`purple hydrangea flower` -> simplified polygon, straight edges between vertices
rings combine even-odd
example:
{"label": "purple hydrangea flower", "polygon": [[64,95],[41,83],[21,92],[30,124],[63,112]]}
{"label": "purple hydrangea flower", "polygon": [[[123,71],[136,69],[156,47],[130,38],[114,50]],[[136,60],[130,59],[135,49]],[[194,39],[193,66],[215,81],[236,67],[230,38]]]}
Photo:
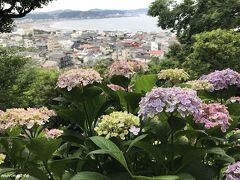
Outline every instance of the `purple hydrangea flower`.
{"label": "purple hydrangea flower", "polygon": [[195,90],[190,89],[186,88],[173,87],[171,88],[156,88],[151,91],[152,92],[147,93],[145,97],[140,101],[140,105],[139,116],[141,116],[144,118],[149,117],[147,116],[153,117],[160,114],[163,111],[172,113],[173,112],[179,112],[182,117],[185,117],[189,115],[194,115],[199,113],[199,108],[202,102],[201,102],[200,98],[197,97],[197,94]]}
{"label": "purple hydrangea flower", "polygon": [[225,173],[226,175],[226,179],[224,180],[240,180],[240,161],[237,162],[231,165],[229,165]]}
{"label": "purple hydrangea flower", "polygon": [[233,70],[228,68],[229,69],[221,70],[223,71],[218,71],[218,70],[211,73],[207,75],[203,75],[200,79],[201,80],[208,80],[213,86],[214,87],[212,91],[217,90],[215,91],[225,89],[232,85],[236,85],[236,86],[240,87],[240,73],[237,72]]}
{"label": "purple hydrangea flower", "polygon": [[138,135],[139,131],[140,133],[140,128],[139,128],[135,126],[130,126],[132,127],[128,130],[135,135]]}

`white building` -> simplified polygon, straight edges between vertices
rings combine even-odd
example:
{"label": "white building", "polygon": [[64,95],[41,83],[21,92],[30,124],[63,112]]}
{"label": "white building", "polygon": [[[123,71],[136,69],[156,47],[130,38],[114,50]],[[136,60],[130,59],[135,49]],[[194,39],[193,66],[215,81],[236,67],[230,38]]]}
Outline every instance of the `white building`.
{"label": "white building", "polygon": [[61,40],[57,42],[62,46],[62,48],[66,51],[71,50],[71,48],[74,43],[73,41],[69,40]]}
{"label": "white building", "polygon": [[161,46],[161,44],[157,42],[151,42],[151,51],[160,50]]}
{"label": "white building", "polygon": [[24,39],[24,43],[23,44],[25,48],[30,48],[35,47],[34,44],[33,40],[28,39]]}

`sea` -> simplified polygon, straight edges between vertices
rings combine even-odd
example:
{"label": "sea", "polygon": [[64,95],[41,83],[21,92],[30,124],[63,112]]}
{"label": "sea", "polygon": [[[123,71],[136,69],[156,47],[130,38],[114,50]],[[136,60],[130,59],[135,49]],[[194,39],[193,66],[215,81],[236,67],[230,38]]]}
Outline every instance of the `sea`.
{"label": "sea", "polygon": [[121,31],[136,32],[140,31],[147,32],[158,32],[163,30],[157,26],[157,18],[155,18],[145,15],[138,15],[140,16],[132,17],[116,17],[112,18],[96,19],[86,19],[80,20],[82,19],[70,20],[64,20],[54,21],[50,26],[51,29],[68,30],[88,30],[109,31]]}

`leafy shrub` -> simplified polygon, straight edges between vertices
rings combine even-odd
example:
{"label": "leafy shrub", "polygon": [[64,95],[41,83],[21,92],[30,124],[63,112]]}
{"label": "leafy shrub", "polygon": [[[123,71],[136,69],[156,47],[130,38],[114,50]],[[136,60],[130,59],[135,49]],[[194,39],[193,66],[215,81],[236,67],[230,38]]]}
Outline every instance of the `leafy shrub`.
{"label": "leafy shrub", "polygon": [[[39,109],[33,109],[23,110],[9,110],[0,113],[2,132],[0,140],[0,147],[2,155],[0,156],[1,168],[0,175],[15,175],[24,174],[37,179],[87,179],[91,180],[108,179],[134,179],[138,180],[153,179],[204,179],[208,180],[233,176],[239,178],[238,171],[233,168],[238,166],[237,162],[240,158],[238,150],[240,136],[238,131],[240,114],[239,110],[240,106],[236,93],[236,88],[239,84],[222,78],[226,76],[219,76],[218,82],[226,82],[223,89],[209,89],[192,87],[187,83],[177,82],[174,87],[158,87],[158,74],[139,74],[135,72],[130,76],[113,75],[106,81],[102,80],[99,74],[93,70],[79,69],[65,74],[59,77],[58,90],[61,95],[58,99],[61,105],[55,107],[55,113],[61,118],[53,117],[54,113],[41,114]],[[51,129],[51,123],[55,119],[58,125],[57,129]],[[239,72],[231,71],[235,77],[240,78]],[[214,82],[207,78],[209,84],[215,87]],[[119,88],[112,88],[114,84]],[[210,74],[206,77],[214,76]]]}

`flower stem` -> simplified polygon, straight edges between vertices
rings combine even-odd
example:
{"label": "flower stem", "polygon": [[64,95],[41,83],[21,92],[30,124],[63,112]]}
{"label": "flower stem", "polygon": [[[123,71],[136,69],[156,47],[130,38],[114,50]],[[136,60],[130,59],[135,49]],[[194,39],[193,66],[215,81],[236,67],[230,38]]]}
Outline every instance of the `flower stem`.
{"label": "flower stem", "polygon": [[33,139],[32,138],[27,131],[23,128],[22,129],[25,134],[26,134],[29,139]]}
{"label": "flower stem", "polygon": [[51,173],[48,167],[48,166],[47,162],[44,162],[43,160],[43,164],[47,172],[48,173],[51,180],[54,180],[54,178]]}
{"label": "flower stem", "polygon": [[[170,162],[171,160],[170,164],[171,168],[170,168],[172,172],[173,170],[173,163],[174,157],[173,146],[171,149],[171,157]],[[170,139],[170,143],[172,147],[174,143],[174,137],[173,139],[174,133],[172,129],[171,132],[170,137],[171,135]]]}
{"label": "flower stem", "polygon": [[221,104],[223,104],[223,91],[221,89],[220,94]]}
{"label": "flower stem", "polygon": [[127,164],[127,165],[129,169],[130,170],[127,169],[128,172],[132,177],[133,167],[131,163],[131,161],[128,155],[126,150],[121,141],[118,137],[117,139],[117,142],[121,151],[123,152],[123,156],[125,157]]}
{"label": "flower stem", "polygon": [[85,102],[84,92],[83,87],[84,87],[82,83],[81,88],[82,92],[82,96],[83,102],[82,102],[85,114],[87,120],[87,124],[89,129],[89,133],[91,137],[93,133],[92,132],[91,124],[89,116],[87,110]]}
{"label": "flower stem", "polygon": [[[129,114],[130,109],[129,111],[129,103],[127,101],[127,111]],[[126,92],[129,92],[129,88],[127,86]]]}
{"label": "flower stem", "polygon": [[91,124],[87,111],[86,105],[84,101],[83,102],[83,106],[85,113],[87,121],[87,122],[89,129],[90,135],[91,137],[93,133],[92,132]]}

